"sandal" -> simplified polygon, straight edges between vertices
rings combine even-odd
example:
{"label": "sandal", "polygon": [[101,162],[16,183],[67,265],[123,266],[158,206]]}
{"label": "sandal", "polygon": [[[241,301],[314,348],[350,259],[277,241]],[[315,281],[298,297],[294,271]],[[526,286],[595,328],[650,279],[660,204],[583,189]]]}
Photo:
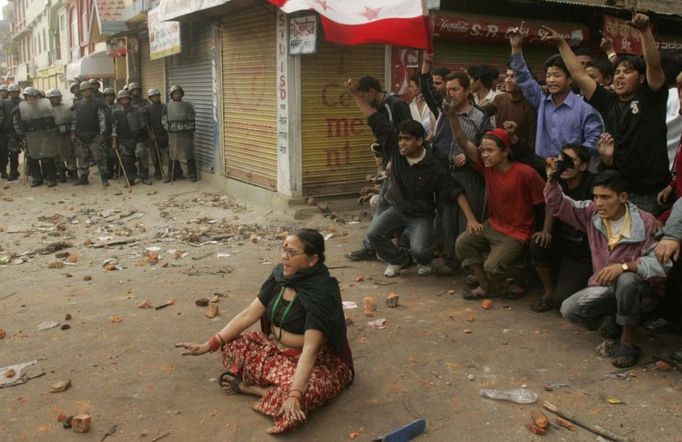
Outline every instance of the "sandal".
{"label": "sandal", "polygon": [[540,298],[530,304],[530,309],[535,312],[541,313],[546,312],[554,308],[554,303],[551,299],[549,300],[544,298]]}
{"label": "sandal", "polygon": [[641,349],[637,346],[634,345],[632,346],[620,343],[613,354],[611,361],[612,365],[618,368],[628,368],[633,366],[637,364],[641,355]]}
{"label": "sandal", "polygon": [[519,299],[525,295],[526,294],[526,290],[520,287],[513,285],[507,289],[507,290],[504,295],[504,298],[510,300],[515,300]]}
{"label": "sandal", "polygon": [[243,394],[240,388],[240,384],[242,383],[242,378],[234,375],[231,371],[226,371],[219,376],[218,381],[221,388],[225,389],[226,385],[229,385],[231,391],[225,390],[228,394]]}
{"label": "sandal", "polygon": [[463,300],[481,300],[498,297],[497,295],[483,291],[480,286],[472,290],[467,290],[463,295]]}

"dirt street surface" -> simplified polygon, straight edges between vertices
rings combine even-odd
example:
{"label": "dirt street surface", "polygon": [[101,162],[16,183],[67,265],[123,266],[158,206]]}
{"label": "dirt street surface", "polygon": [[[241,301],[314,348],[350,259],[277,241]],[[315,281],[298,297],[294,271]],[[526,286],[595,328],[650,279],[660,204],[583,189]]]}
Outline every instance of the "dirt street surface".
{"label": "dirt street surface", "polygon": [[[0,183],[0,260],[11,262],[0,266],[0,330],[1,367],[38,360],[23,373],[27,382],[0,389],[0,441],[100,440],[109,432],[108,441],[151,441],[165,434],[164,441],[273,441],[264,431],[272,422],[249,408],[254,398],[226,395],[215,382],[222,368],[218,354],[183,358],[173,344],[183,341],[203,342],[251,301],[279,258],[280,240],[297,226],[314,227],[327,236],[327,263],[341,284],[344,301],[356,301],[360,308],[345,311],[354,319],[348,331],[357,371],[355,383],[332,403],[310,414],[308,422],[281,440],[323,441],[370,440],[423,416],[427,422],[427,431],[417,441],[596,441],[598,436],[578,427],[572,431],[555,424],[555,415],[545,412],[551,423],[544,437],[530,433],[531,414],[545,400],[586,421],[638,441],[682,441],[682,373],[658,370],[651,364],[628,371],[618,379],[603,377],[616,369],[595,353],[600,336],[566,323],[557,313],[533,314],[528,307],[530,296],[517,301],[493,300],[492,309],[482,310],[480,302],[462,301],[463,278],[418,277],[414,266],[395,279],[384,278],[382,262],[350,263],[342,255],[358,247],[369,219],[360,212],[338,214],[337,220],[320,215],[300,222],[262,208],[246,207],[201,183],[178,182],[171,185],[136,186],[130,194],[118,182],[103,190],[96,176],[88,188],[60,187],[31,189],[24,185]],[[682,347],[677,335],[653,336],[640,331],[644,363]],[[508,389],[526,387],[541,397],[534,405],[523,405],[480,397],[480,389]],[[93,422],[87,435],[63,428],[57,417],[89,413]],[[206,307],[195,306],[196,298],[216,298],[220,313],[213,319],[206,318]],[[379,308],[372,319],[362,315],[362,299],[373,295]],[[391,310],[384,303],[391,290],[400,296],[399,307]],[[50,393],[51,386],[71,379],[71,386],[62,392]],[[368,320],[386,318],[385,329],[369,327]],[[544,386],[551,382],[570,386],[547,391]],[[171,300],[175,303],[161,309],[139,307],[161,305]],[[57,242],[68,242],[65,249],[55,250]]]}

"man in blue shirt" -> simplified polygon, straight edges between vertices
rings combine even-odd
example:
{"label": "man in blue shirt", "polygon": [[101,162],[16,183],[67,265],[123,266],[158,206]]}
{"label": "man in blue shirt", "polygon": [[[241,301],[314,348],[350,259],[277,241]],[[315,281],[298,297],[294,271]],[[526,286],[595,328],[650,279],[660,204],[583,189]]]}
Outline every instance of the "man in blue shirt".
{"label": "man in blue shirt", "polygon": [[561,148],[568,144],[584,145],[591,149],[592,153],[596,153],[596,146],[603,129],[602,121],[597,111],[571,90],[571,76],[560,55],[551,56],[546,62],[546,93],[530,72],[522,52],[523,32],[510,32],[509,36],[512,52],[511,65],[517,83],[526,98],[537,110],[537,131],[535,147],[537,155],[543,158],[556,157],[561,154]]}

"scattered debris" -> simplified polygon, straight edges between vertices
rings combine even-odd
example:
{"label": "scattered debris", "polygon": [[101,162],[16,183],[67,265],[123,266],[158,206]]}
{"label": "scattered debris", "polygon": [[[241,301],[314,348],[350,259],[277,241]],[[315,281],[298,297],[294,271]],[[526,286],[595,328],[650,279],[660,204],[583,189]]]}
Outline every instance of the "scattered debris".
{"label": "scattered debris", "polygon": [[612,405],[616,405],[625,404],[624,402],[616,397],[610,396],[602,396],[603,399],[608,403]]}
{"label": "scattered debris", "polygon": [[533,410],[531,413],[532,422],[529,424],[527,426],[530,431],[535,434],[545,434],[547,430],[550,423],[547,417],[542,411],[538,410]]}
{"label": "scattered debris", "polygon": [[368,322],[368,325],[374,328],[379,329],[383,329],[387,328],[387,322],[385,318],[382,318],[374,320]]}
{"label": "scattered debris", "polygon": [[552,404],[547,402],[543,402],[542,405],[545,409],[562,418],[595,434],[617,442],[629,442],[631,439],[621,436],[603,428],[600,426],[591,424],[584,421],[583,420],[561,410]]}
{"label": "scattered debris", "polygon": [[376,303],[374,298],[370,296],[363,298],[363,305],[364,315],[368,317],[370,317],[374,316],[374,312],[376,309]]}
{"label": "scattered debris", "polygon": [[63,392],[70,388],[71,384],[71,379],[66,379],[68,380],[61,381],[51,385],[50,388],[50,392],[52,393],[56,393]]}
{"label": "scattered debris", "polygon": [[147,300],[145,300],[140,303],[139,303],[137,307],[141,309],[147,309],[154,308],[154,306]]}
{"label": "scattered debris", "polygon": [[199,298],[195,300],[195,305],[200,307],[204,307],[208,305],[209,305],[209,299],[207,298]]}
{"label": "scattered debris", "polygon": [[63,428],[68,429],[72,427],[72,423],[74,416],[69,416],[65,418],[63,422]]}
{"label": "scattered debris", "polygon": [[493,303],[491,299],[486,299],[481,302],[481,308],[485,310],[488,310],[492,308]]}
{"label": "scattered debris", "polygon": [[4,372],[4,374],[5,378],[13,378],[16,374],[16,370],[15,370],[11,368]]}
{"label": "scattered debris", "polygon": [[155,307],[155,310],[159,310],[175,304],[175,301],[172,299],[165,302],[165,303]]}
{"label": "scattered debris", "polygon": [[575,428],[573,424],[567,420],[560,417],[556,417],[555,419],[555,423],[571,431],[575,431]]}
{"label": "scattered debris", "polygon": [[89,431],[91,422],[91,416],[86,413],[85,414],[81,414],[73,417],[71,424],[72,430],[77,433],[86,433]]}
{"label": "scattered debris", "polygon": [[88,275],[87,275],[83,277],[83,280],[86,281],[91,281],[92,279],[92,277]]}
{"label": "scattered debris", "polygon": [[218,315],[219,311],[219,309],[218,304],[210,304],[206,310],[205,315],[207,318],[212,319]]}
{"label": "scattered debris", "polygon": [[151,440],[150,442],[156,442],[168,436],[172,433],[172,430],[159,436]]}
{"label": "scattered debris", "polygon": [[424,433],[426,429],[426,421],[424,417],[417,419],[410,423],[394,430],[380,437],[372,439],[373,441],[380,442],[382,441],[387,442],[408,441]]}
{"label": "scattered debris", "polygon": [[355,282],[363,282],[365,280],[364,276],[356,276],[354,279]]}
{"label": "scattered debris", "polygon": [[533,403],[538,400],[538,395],[533,391],[523,388],[518,388],[520,389],[505,390],[483,389],[478,393],[483,397],[494,399],[511,401],[520,404],[528,404]]}
{"label": "scattered debris", "polygon": [[64,241],[60,241],[51,243],[42,248],[35,250],[34,254],[38,254],[45,255],[54,253],[61,250],[72,247],[72,244]]}
{"label": "scattered debris", "polygon": [[103,442],[106,438],[115,434],[117,430],[117,425],[113,425],[101,436],[100,441],[101,442]]}
{"label": "scattered debris", "polygon": [[72,327],[68,324],[63,324],[60,328],[62,331],[68,330]]}
{"label": "scattered debris", "polygon": [[48,264],[48,269],[62,269],[64,266],[64,262],[62,261],[55,261]]}
{"label": "scattered debris", "polygon": [[121,317],[117,316],[111,316],[109,319],[111,323],[118,323],[122,322],[123,319]]}
{"label": "scattered debris", "polygon": [[350,325],[353,324],[353,320],[351,316],[344,313],[345,321],[346,325]]}
{"label": "scattered debris", "polygon": [[656,370],[666,372],[671,371],[673,370],[673,366],[667,362],[662,360],[660,360],[655,363],[655,366]]}
{"label": "scattered debris", "polygon": [[4,329],[0,329],[0,339],[1,339],[5,338],[7,334]]}
{"label": "scattered debris", "polygon": [[36,360],[26,362],[12,365],[0,368],[0,373],[6,374],[11,370],[13,370],[15,374],[9,378],[5,376],[0,377],[0,387],[8,387],[23,384],[29,380],[45,375],[44,371],[33,376],[29,376],[29,368],[39,362]]}
{"label": "scattered debris", "polygon": [[41,331],[47,330],[59,326],[59,321],[46,321],[37,325],[37,329]]}
{"label": "scattered debris", "polygon": [[475,376],[473,374],[469,374],[466,376],[469,381],[473,381],[475,380]]}
{"label": "scattered debris", "polygon": [[357,309],[358,307],[357,302],[353,301],[342,301],[342,305],[344,310],[351,309]]}
{"label": "scattered debris", "polygon": [[399,296],[397,293],[393,292],[389,292],[386,299],[386,303],[387,307],[392,308],[394,308],[398,307],[399,303]]}
{"label": "scattered debris", "polygon": [[65,320],[68,321],[72,319],[72,315],[68,313],[65,316]]}

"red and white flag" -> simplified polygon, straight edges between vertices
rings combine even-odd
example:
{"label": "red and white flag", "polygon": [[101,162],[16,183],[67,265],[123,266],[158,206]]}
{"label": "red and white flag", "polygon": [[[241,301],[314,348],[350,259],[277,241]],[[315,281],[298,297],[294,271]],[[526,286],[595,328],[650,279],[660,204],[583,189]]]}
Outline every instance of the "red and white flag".
{"label": "red and white flag", "polygon": [[314,10],[320,14],[326,40],[335,43],[351,45],[374,43],[425,49],[430,47],[430,22],[422,0],[269,0],[269,2],[277,6],[285,13],[291,13],[303,10]]}

